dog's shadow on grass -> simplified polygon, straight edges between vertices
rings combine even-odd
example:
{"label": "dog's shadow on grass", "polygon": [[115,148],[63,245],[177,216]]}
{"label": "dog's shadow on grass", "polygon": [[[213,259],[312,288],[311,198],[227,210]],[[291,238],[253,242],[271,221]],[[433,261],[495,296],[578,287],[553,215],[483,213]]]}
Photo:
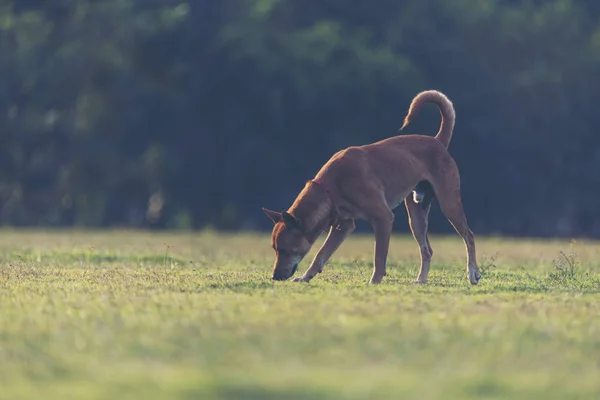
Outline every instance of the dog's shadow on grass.
{"label": "dog's shadow on grass", "polygon": [[405,270],[389,274],[381,285],[369,285],[367,275],[351,273],[341,270],[330,271],[328,275],[320,276],[309,283],[298,283],[290,281],[282,282],[274,282],[265,278],[252,279],[252,277],[238,280],[233,277],[217,275],[205,276],[204,281],[196,288],[188,291],[203,291],[210,290],[241,292],[249,292],[271,290],[299,291],[303,292],[315,289],[321,291],[331,288],[364,289],[373,288],[374,291],[407,288],[421,292],[435,292],[440,290],[469,295],[510,293],[535,293],[558,292],[588,294],[600,293],[600,277],[592,276],[585,279],[560,282],[551,279],[549,275],[532,275],[526,272],[518,271],[504,271],[500,270],[486,271],[478,285],[471,285],[465,273],[460,272],[453,268],[448,267],[432,272],[427,283],[423,284],[414,283],[414,271]]}
{"label": "dog's shadow on grass", "polygon": [[204,287],[208,289],[215,289],[228,290],[239,291],[252,290],[271,289],[274,287],[274,283],[269,281],[263,280],[265,281],[239,281],[217,282],[213,282],[207,283]]}
{"label": "dog's shadow on grass", "polygon": [[315,399],[322,399],[328,397],[328,393],[309,388],[280,389],[274,388],[265,388],[248,384],[244,385],[240,384],[229,385],[221,385],[215,389],[219,399],[223,399],[270,400],[292,400]]}

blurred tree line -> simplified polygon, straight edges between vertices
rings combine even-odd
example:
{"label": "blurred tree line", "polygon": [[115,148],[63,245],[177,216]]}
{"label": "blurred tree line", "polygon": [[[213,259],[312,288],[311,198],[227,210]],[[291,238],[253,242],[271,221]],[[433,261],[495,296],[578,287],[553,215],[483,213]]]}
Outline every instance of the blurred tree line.
{"label": "blurred tree line", "polygon": [[[19,226],[122,226],[176,228],[258,229],[272,226],[259,207],[286,209],[303,185],[335,151],[350,145],[360,145],[395,135],[413,96],[425,89],[438,89],[449,95],[457,110],[457,125],[450,149],[461,169],[465,207],[471,226],[476,233],[548,236],[600,236],[600,135],[600,2],[588,0],[189,0],[5,0],[0,3],[0,224]],[[429,106],[406,131],[434,135],[438,128],[439,114]],[[432,231],[452,230],[439,211],[432,216]],[[401,205],[396,223],[398,231],[407,231],[405,212]]]}

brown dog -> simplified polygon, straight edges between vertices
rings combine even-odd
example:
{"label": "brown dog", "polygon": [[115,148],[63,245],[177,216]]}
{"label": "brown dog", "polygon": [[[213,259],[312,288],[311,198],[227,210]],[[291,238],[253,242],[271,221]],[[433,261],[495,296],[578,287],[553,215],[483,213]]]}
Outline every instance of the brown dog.
{"label": "brown dog", "polygon": [[474,239],[474,235],[468,227],[462,204],[459,173],[456,163],[447,150],[453,131],[455,120],[454,106],[445,95],[435,90],[420,92],[413,100],[401,130],[408,125],[424,104],[430,102],[436,104],[441,113],[442,121],[439,131],[435,137],[416,135],[401,135],[363,146],[350,147],[335,154],[321,169],[313,180],[309,181],[288,210],[280,213],[262,208],[275,224],[272,234],[272,243],[276,256],[272,279],[285,280],[291,277],[322,231],[330,227],[328,236],[304,275],[293,281],[308,282],[317,274],[343,241],[355,229],[354,219],[365,219],[374,228],[375,240],[374,270],[369,283],[378,284],[386,274],[386,262],[394,217],[392,210],[404,201],[408,212],[411,231],[420,248],[421,258],[420,270],[416,283],[426,283],[432,254],[427,234],[429,212],[432,198],[436,196],[444,214],[463,239],[466,246],[468,278],[472,284],[477,284],[481,276],[477,266]]}

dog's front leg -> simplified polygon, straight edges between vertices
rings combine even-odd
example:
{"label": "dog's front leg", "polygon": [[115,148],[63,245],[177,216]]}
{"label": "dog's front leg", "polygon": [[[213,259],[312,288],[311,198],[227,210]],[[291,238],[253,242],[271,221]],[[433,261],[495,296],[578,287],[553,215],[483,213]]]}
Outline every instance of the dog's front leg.
{"label": "dog's front leg", "polygon": [[374,267],[373,274],[370,281],[370,284],[379,284],[386,274],[386,263],[394,217],[392,212],[388,210],[389,214],[372,220],[371,223],[374,229],[375,237],[375,246]]}
{"label": "dog's front leg", "polygon": [[324,243],[315,256],[310,266],[302,277],[296,278],[292,281],[297,282],[309,282],[316,274],[321,272],[324,265],[335,251],[336,251],[349,234],[353,232],[355,228],[355,224],[353,219],[349,219],[340,221],[338,226],[332,226]]}

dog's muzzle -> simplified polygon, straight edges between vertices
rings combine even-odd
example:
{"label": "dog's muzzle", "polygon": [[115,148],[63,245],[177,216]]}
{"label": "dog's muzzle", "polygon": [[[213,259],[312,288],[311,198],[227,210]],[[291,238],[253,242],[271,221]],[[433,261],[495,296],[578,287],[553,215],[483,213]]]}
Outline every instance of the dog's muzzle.
{"label": "dog's muzzle", "polygon": [[296,263],[293,267],[290,273],[286,275],[281,273],[277,273],[273,274],[272,279],[273,280],[280,281],[284,281],[290,278],[294,275],[297,270],[298,266],[298,263]]}

